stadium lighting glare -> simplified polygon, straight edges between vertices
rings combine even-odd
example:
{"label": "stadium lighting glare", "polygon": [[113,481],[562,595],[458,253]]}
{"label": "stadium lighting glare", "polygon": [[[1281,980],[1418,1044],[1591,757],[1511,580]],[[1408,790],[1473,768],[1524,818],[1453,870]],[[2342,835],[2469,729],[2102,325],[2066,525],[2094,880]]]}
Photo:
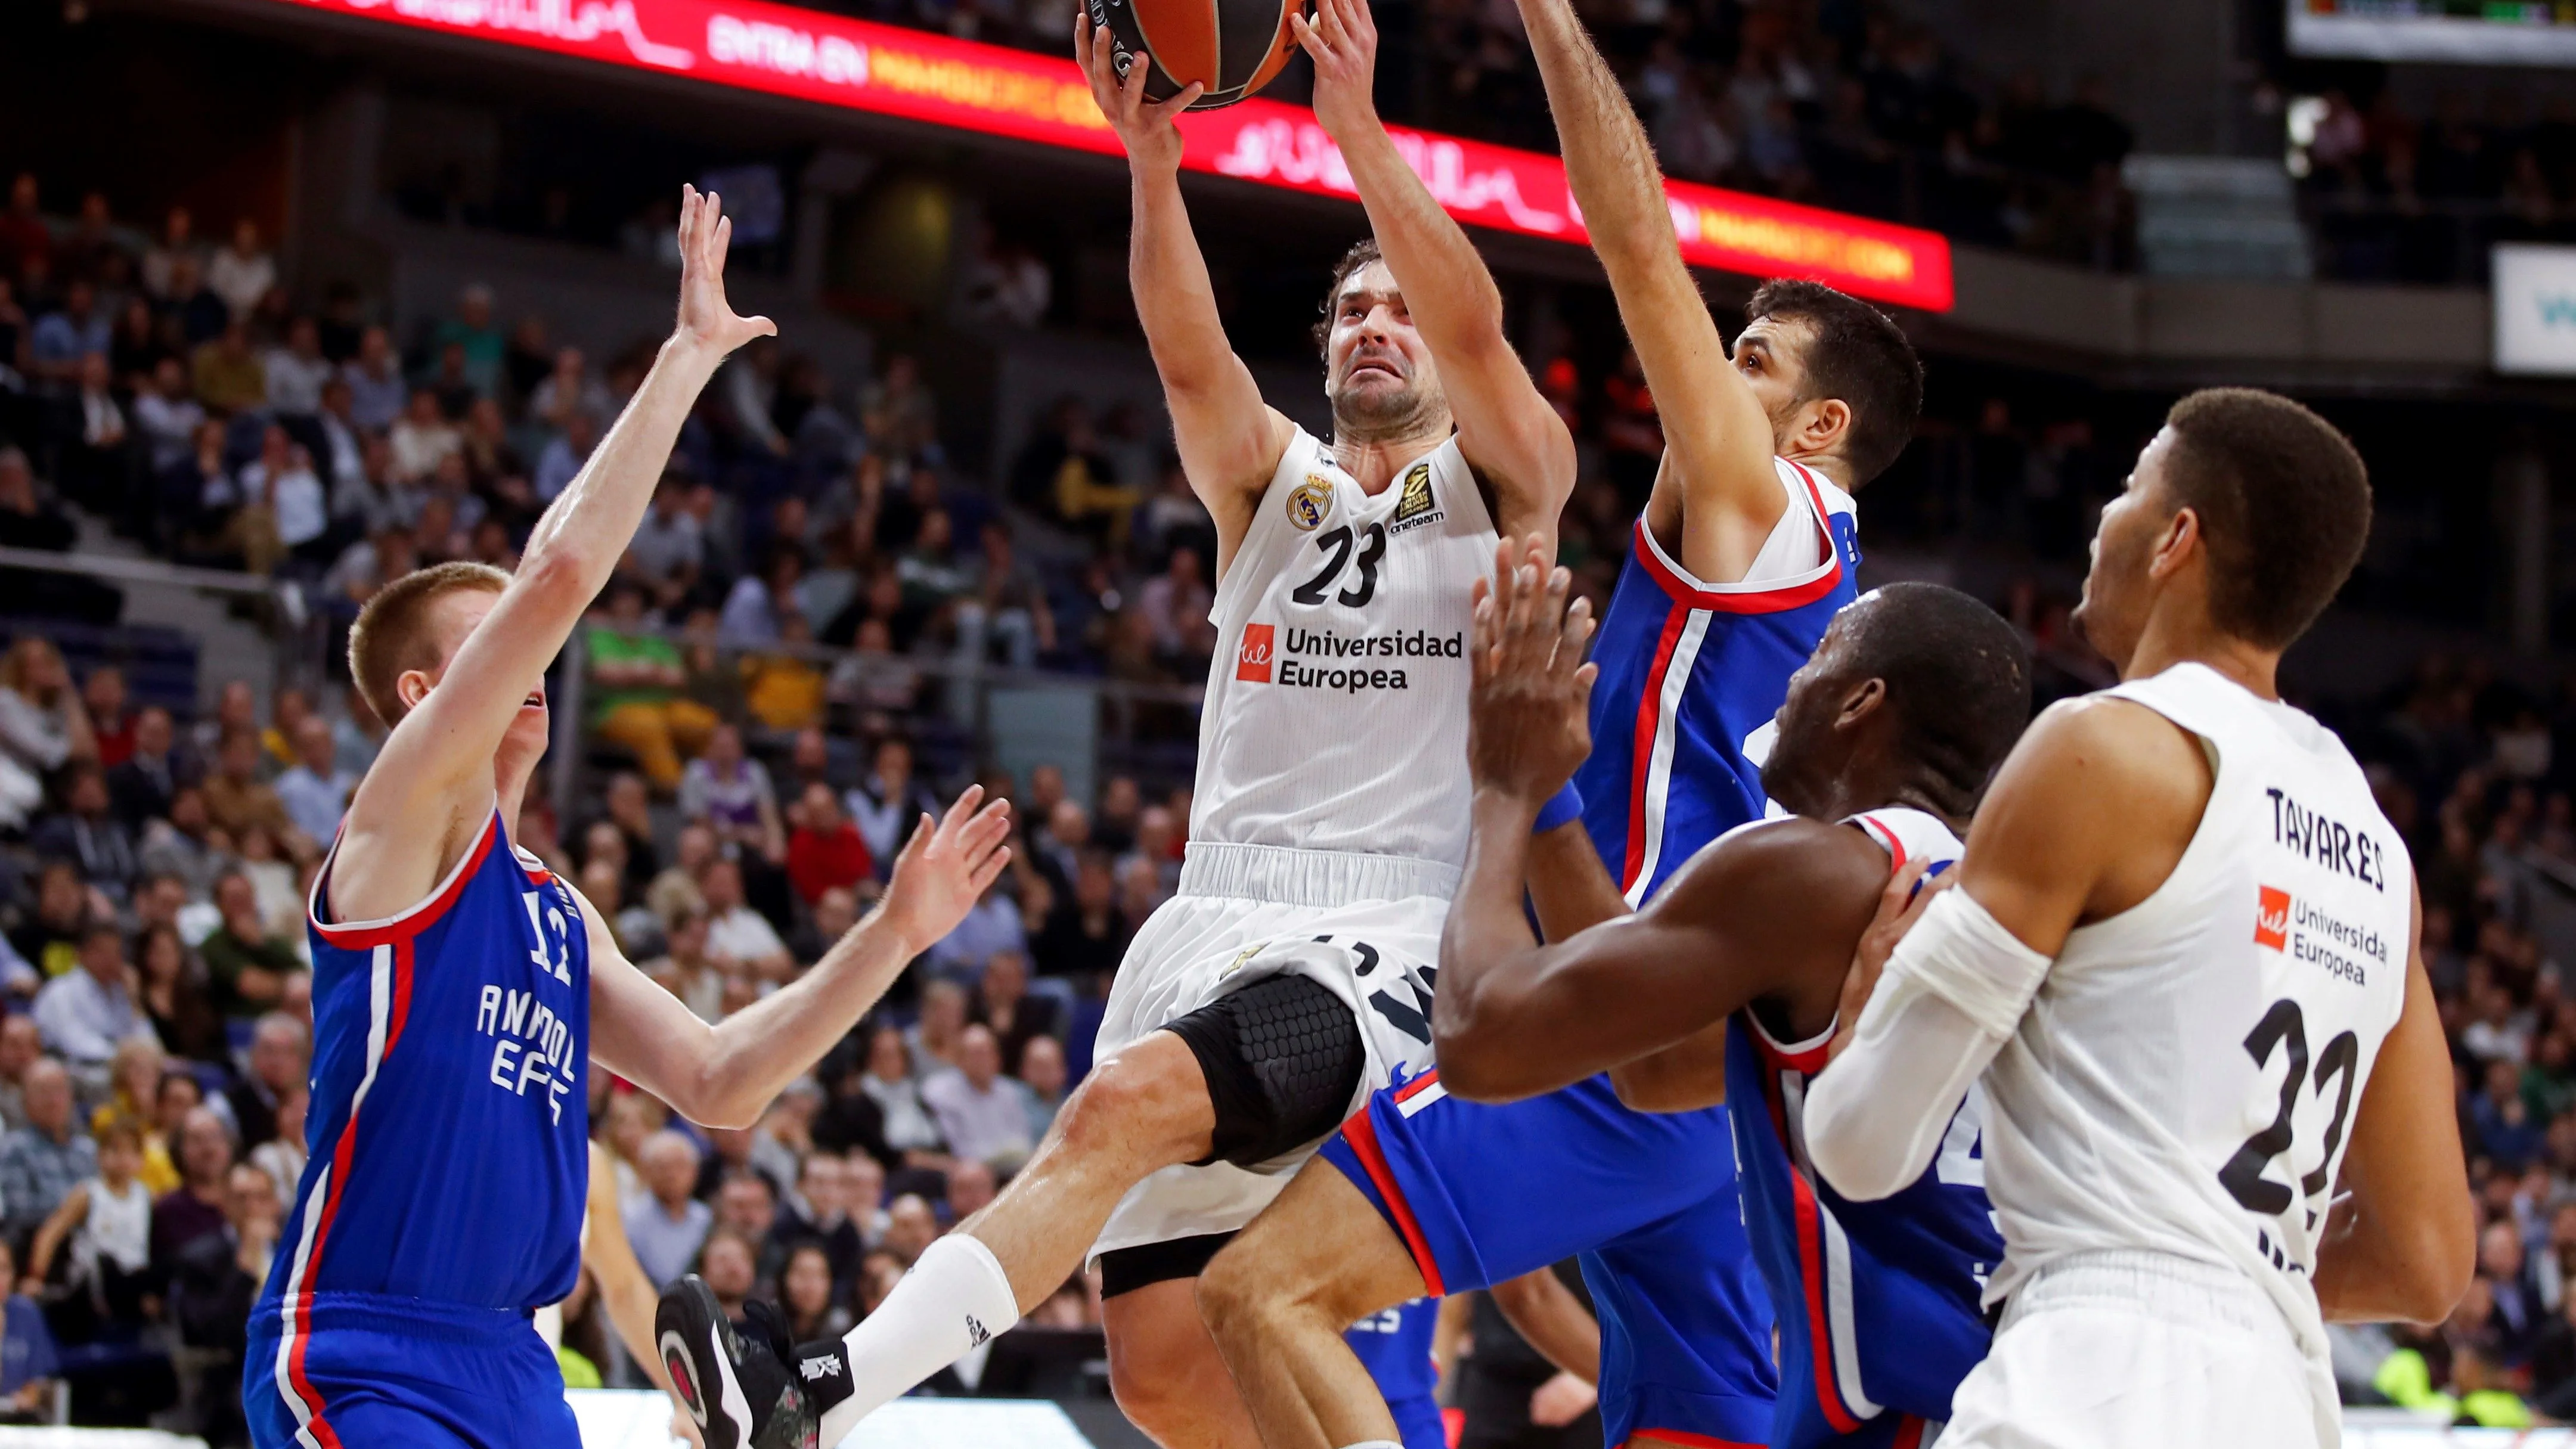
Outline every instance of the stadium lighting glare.
{"label": "stadium lighting glare", "polygon": [[[1114,154],[1119,147],[1070,58],[1056,58],[754,0],[266,0],[272,4],[450,35],[1081,151]],[[1953,306],[1949,243],[1938,233],[1677,180],[1666,190],[1683,255],[1694,265],[1757,276],[1790,275],[1819,280],[1882,302],[1938,313]],[[1390,128],[1407,159],[1450,213],[1469,225],[1574,243],[1587,239],[1559,161],[1551,156],[1400,127]],[[1355,199],[1356,192],[1337,150],[1305,107],[1255,97],[1231,107],[1184,116],[1185,168],[1299,192]]]}

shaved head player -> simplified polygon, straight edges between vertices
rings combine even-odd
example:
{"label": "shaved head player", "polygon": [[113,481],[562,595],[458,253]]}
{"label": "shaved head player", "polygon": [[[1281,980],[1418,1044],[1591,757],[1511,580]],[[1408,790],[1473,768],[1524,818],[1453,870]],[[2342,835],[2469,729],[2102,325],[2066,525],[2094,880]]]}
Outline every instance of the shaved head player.
{"label": "shaved head player", "polygon": [[[1268,404],[1229,345],[1178,186],[1182,141],[1172,117],[1199,92],[1148,105],[1142,63],[1120,75],[1107,33],[1079,20],[1078,47],[1098,101],[1127,149],[1133,181],[1131,279],[1189,480],[1218,523],[1218,655],[1208,681],[1189,843],[1178,894],[1139,930],[1118,973],[1098,1045],[1100,1065],[1068,1101],[1033,1159],[992,1204],[932,1247],[882,1305],[843,1340],[798,1346],[742,1344],[708,1372],[744,1375],[747,1417],[713,1404],[708,1449],[785,1441],[762,1392],[788,1360],[820,1413],[822,1442],[1013,1323],[1091,1259],[1102,1270],[1113,1389],[1128,1415],[1163,1445],[1252,1445],[1256,1435],[1193,1298],[1200,1269],[1370,1091],[1429,1059],[1430,968],[1467,843],[1466,638],[1472,585],[1490,569],[1501,530],[1551,537],[1575,470],[1571,438],[1505,339],[1499,295],[1478,254],[1405,163],[1372,110],[1375,35],[1363,12],[1297,24],[1318,65],[1314,107],[1346,161],[1375,233],[1335,270],[1320,330],[1334,436],[1318,440]],[[665,1301],[665,1320],[721,1331],[712,1296],[683,1282]]]}
{"label": "shaved head player", "polygon": [[585,1072],[595,1060],[706,1125],[750,1125],[780,1088],[843,1036],[911,957],[952,928],[1004,863],[1005,808],[970,791],[942,824],[916,833],[882,902],[797,983],[711,1028],[627,962],[588,901],[507,838],[550,732],[544,673],[632,538],[680,426],[710,374],[733,348],[773,327],[730,310],[721,279],[730,227],[713,195],[684,194],[678,322],[632,402],[532,533],[516,575],[473,564],[446,564],[392,581],[365,606],[350,632],[352,677],[391,733],[356,793],[309,901],[315,1041],[305,1166],[268,1282],[250,1320],[244,1408],[259,1447],[571,1445],[579,1438],[554,1356],[531,1325],[531,1311],[566,1297],[578,1273],[588,1170]]}

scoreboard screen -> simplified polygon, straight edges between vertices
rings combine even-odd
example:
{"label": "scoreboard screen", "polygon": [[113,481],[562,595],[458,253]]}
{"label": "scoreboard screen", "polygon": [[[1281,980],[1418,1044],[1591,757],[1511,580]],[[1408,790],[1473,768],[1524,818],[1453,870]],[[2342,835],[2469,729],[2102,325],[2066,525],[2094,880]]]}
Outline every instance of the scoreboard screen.
{"label": "scoreboard screen", "polygon": [[2288,0],[2288,43],[2292,52],[2305,56],[2544,66],[2576,66],[2576,0]]}

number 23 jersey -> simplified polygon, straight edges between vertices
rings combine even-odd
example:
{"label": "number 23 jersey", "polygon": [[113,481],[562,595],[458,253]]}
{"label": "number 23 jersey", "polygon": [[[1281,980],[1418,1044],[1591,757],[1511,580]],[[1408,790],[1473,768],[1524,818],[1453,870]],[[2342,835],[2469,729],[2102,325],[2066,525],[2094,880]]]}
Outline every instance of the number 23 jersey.
{"label": "number 23 jersey", "polygon": [[2351,755],[2331,732],[2292,706],[2261,699],[2202,665],[2187,663],[2108,692],[2158,712],[2197,740],[2213,767],[2213,787],[2200,824],[2168,879],[2136,907],[2072,932],[2021,1023],[1985,1075],[1987,1184],[2008,1250],[1986,1296],[1998,1302],[2050,1261],[2093,1249],[2146,1249],[2239,1269],[2265,1288],[2314,1359],[2323,1334],[2311,1276],[2349,1129],[2377,1053],[2404,1005],[2412,931],[2412,864]]}
{"label": "number 23 jersey", "polygon": [[1454,435],[1403,467],[1390,486],[1371,497],[1335,461],[1328,445],[1300,428],[1286,446],[1241,545],[1216,589],[1211,619],[1219,631],[1202,720],[1191,839],[1239,844],[1408,856],[1458,866],[1465,854],[1469,788],[1464,764],[1472,583],[1491,572],[1498,537],[1483,497]]}

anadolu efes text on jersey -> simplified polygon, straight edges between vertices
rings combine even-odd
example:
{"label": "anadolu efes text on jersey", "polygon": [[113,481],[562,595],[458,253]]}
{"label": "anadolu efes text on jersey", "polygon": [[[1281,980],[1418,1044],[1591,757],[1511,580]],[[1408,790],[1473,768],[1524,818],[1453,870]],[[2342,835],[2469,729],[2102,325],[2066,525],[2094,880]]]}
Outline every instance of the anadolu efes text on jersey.
{"label": "anadolu efes text on jersey", "polygon": [[1191,832],[1192,840],[1409,856],[1457,865],[1464,857],[1468,791],[1463,769],[1472,585],[1491,571],[1497,538],[1485,500],[1453,437],[1406,465],[1384,491],[1367,495],[1319,439],[1301,430],[1289,442],[1240,547],[1218,584],[1211,617],[1231,651],[1212,664],[1201,728],[1199,781]]}
{"label": "anadolu efes text on jersey", "polygon": [[509,844],[496,811],[447,880],[414,909],[384,921],[330,924],[327,860],[310,903],[315,1041],[308,1133],[311,1156],[290,1211],[260,1312],[299,1313],[310,1294],[377,1294],[486,1308],[528,1308],[561,1300],[574,1285],[587,1180],[588,934],[571,889]]}

